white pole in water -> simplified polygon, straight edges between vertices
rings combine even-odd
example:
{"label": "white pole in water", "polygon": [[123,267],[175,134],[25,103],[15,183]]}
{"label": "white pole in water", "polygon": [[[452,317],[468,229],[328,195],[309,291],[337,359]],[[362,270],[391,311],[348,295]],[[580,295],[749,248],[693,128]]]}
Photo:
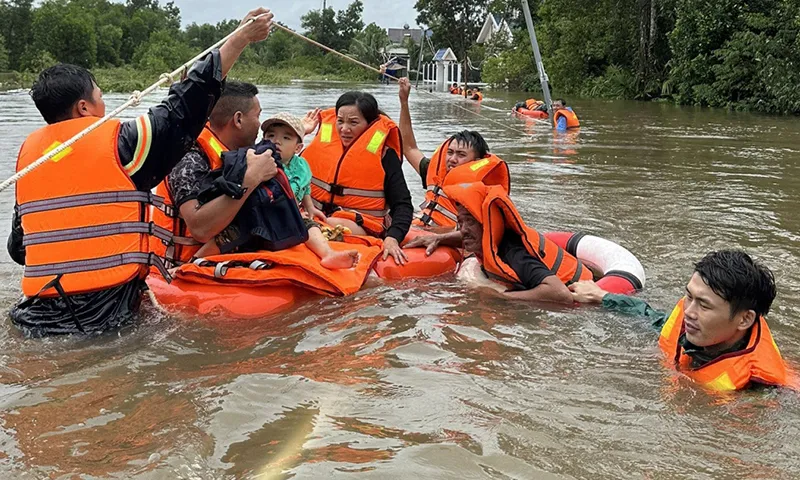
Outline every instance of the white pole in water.
{"label": "white pole in water", "polygon": [[546,73],[543,64],[536,36],[531,14],[528,3],[528,0],[521,0],[524,14],[536,63],[539,77],[541,82],[545,103],[551,122],[553,113],[552,108],[552,102],[549,87],[549,81]]}
{"label": "white pole in water", "polygon": [[[423,54],[424,54],[423,46],[426,35],[427,29],[424,29],[422,36],[420,39],[418,58],[418,64],[416,82],[416,87],[418,90],[420,79],[420,71],[422,67]],[[423,75],[423,84],[424,82],[424,73]],[[410,56],[409,61],[410,63]]]}

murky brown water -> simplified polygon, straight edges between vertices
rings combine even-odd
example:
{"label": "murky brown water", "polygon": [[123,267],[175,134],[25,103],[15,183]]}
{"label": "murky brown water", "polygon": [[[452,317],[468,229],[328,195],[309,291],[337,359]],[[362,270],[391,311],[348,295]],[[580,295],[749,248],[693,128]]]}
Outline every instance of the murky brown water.
{"label": "murky brown water", "polygon": [[[350,298],[313,300],[277,317],[245,322],[163,318],[146,309],[140,325],[101,338],[25,340],[5,320],[0,327],[0,478],[454,478],[706,479],[719,478],[796,478],[800,469],[800,399],[794,393],[771,390],[724,396],[710,395],[661,367],[655,333],[645,321],[587,308],[553,311],[476,296],[446,277],[433,282],[409,282],[366,290]],[[447,96],[414,95],[412,107],[420,146],[430,153],[447,133],[466,127],[483,131],[494,151],[511,163],[513,196],[525,218],[542,230],[584,230],[622,243],[640,257],[649,277],[643,297],[662,309],[671,309],[692,269],[691,262],[713,248],[743,246],[774,269],[780,287],[770,324],[785,357],[800,361],[800,272],[800,216],[796,215],[800,190],[800,130],[796,118],[769,117],[632,102],[574,101],[584,126],[578,134],[554,134],[551,130],[510,118],[506,112],[517,98],[496,93],[481,106],[466,106],[532,136],[509,130],[449,105]],[[26,135],[42,124],[29,98],[22,93],[0,94],[0,178],[13,174],[15,154]],[[332,105],[344,85],[263,88],[260,96],[266,114],[285,109],[299,114],[312,105]],[[21,270],[2,254],[0,308],[5,312],[18,296]],[[395,119],[399,111],[394,87],[369,87]],[[14,191],[0,193],[0,233],[7,236]],[[416,201],[423,196],[417,176],[406,169]],[[123,102],[123,95],[106,95],[110,107]]]}

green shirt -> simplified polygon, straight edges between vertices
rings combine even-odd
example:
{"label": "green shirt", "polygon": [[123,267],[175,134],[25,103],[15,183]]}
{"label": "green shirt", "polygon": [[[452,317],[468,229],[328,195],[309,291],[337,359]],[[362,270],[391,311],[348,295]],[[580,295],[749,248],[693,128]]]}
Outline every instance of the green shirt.
{"label": "green shirt", "polygon": [[306,160],[302,156],[294,155],[285,166],[285,171],[297,201],[301,202],[304,196],[310,195],[310,185],[312,176],[310,168]]}
{"label": "green shirt", "polygon": [[641,316],[649,320],[655,328],[661,329],[668,318],[668,313],[654,309],[647,303],[641,299],[625,295],[608,293],[602,298],[602,306],[607,309],[613,311],[628,315]]}

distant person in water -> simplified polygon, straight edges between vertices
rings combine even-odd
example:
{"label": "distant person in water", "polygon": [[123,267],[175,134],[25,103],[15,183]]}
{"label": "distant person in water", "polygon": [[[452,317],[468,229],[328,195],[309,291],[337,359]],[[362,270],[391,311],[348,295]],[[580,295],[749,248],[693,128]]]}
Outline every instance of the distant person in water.
{"label": "distant person in water", "polygon": [[564,99],[557,99],[552,103],[553,113],[553,118],[554,128],[558,131],[566,131],[569,129],[579,128],[580,124],[579,120],[572,108],[568,107]]}
{"label": "distant person in water", "polygon": [[647,317],[660,331],[659,345],[671,367],[707,387],[716,390],[739,390],[755,384],[765,385],[798,387],[797,377],[786,366],[772,337],[766,318],[776,294],[776,287],[773,273],[741,250],[723,250],[709,253],[698,262],[685,288],[685,293],[670,314],[656,310],[642,300],[629,296],[608,293],[591,281],[576,283],[570,286],[575,301],[582,303],[597,303],[610,310]]}

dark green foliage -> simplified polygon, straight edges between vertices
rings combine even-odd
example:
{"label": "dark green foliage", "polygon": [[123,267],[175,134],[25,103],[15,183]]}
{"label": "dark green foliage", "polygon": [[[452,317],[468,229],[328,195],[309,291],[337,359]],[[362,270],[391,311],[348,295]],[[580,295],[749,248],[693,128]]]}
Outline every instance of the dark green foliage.
{"label": "dark green foliage", "polygon": [[[796,0],[639,0],[622,2],[615,0],[561,0],[557,2],[530,0],[539,42],[553,90],[558,95],[574,94],[597,97],[650,99],[667,98],[681,103],[778,113],[800,113],[800,1]],[[490,10],[508,19],[515,31],[514,47],[486,60],[482,77],[487,81],[514,89],[538,90],[539,82],[518,0],[491,0]]]}
{"label": "dark green foliage", "polygon": [[4,37],[0,34],[0,71],[5,71],[9,69],[9,62],[8,51],[6,47],[6,43]]}

